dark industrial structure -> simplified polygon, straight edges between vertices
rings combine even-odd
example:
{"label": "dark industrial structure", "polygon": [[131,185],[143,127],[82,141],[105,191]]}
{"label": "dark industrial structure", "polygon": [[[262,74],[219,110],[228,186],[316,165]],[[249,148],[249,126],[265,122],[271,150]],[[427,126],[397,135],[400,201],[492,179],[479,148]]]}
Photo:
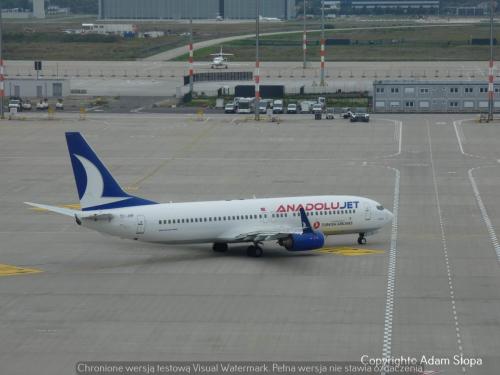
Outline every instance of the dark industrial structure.
{"label": "dark industrial structure", "polygon": [[[99,19],[215,19],[219,17],[226,19],[253,19],[256,15],[256,0],[98,0],[99,10]],[[295,18],[295,4],[296,0],[266,0],[261,2],[261,16],[286,20]]]}

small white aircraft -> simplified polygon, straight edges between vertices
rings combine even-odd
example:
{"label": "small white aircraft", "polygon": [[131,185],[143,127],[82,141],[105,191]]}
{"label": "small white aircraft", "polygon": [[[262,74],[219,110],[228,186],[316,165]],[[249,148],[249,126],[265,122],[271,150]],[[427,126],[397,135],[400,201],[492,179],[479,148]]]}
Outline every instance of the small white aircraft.
{"label": "small white aircraft", "polygon": [[230,243],[251,243],[246,252],[248,256],[259,257],[263,255],[262,242],[273,240],[289,251],[305,251],[323,248],[326,235],[347,234],[358,234],[358,244],[365,244],[367,235],[372,234],[393,220],[392,213],[371,199],[354,196],[312,196],[176,203],[162,204],[130,195],[122,189],[79,132],[67,132],[66,138],[80,202],[81,210],[24,202],[29,205],[74,218],[77,224],[106,234],[123,238],[148,242],[170,244],[213,243],[213,251],[226,252]]}
{"label": "small white aircraft", "polygon": [[213,56],[211,67],[213,69],[219,68],[223,68],[227,69],[228,67],[228,61],[226,57],[227,56],[234,56],[234,54],[223,53],[222,46],[219,53],[212,54],[209,56]]}
{"label": "small white aircraft", "polygon": [[266,22],[264,21],[273,22],[282,22],[282,19],[277,18],[273,17],[265,17],[261,15],[259,15],[259,21],[263,21]]}

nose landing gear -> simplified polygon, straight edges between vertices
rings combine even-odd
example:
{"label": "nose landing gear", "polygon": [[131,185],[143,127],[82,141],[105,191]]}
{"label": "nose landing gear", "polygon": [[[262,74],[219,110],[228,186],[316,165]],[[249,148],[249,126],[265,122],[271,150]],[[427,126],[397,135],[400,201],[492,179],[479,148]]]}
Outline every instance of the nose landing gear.
{"label": "nose landing gear", "polygon": [[359,233],[359,236],[357,241],[359,245],[363,245],[366,244],[367,240],[366,241],[365,233]]}

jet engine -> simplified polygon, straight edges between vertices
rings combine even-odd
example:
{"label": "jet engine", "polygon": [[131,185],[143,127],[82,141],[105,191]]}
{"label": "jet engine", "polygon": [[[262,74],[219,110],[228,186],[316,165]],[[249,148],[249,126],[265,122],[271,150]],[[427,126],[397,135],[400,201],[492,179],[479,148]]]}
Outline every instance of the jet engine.
{"label": "jet engine", "polygon": [[318,249],[323,247],[325,242],[325,236],[320,232],[311,232],[313,233],[292,234],[285,238],[279,240],[278,243],[285,248],[290,251],[305,251]]}

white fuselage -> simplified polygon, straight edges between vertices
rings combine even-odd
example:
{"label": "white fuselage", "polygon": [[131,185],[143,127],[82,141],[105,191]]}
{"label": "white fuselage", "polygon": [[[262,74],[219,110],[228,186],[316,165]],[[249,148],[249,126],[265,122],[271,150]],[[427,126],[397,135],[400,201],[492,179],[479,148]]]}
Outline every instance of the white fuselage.
{"label": "white fuselage", "polygon": [[392,220],[392,214],[371,199],[353,196],[306,196],[296,197],[178,203],[158,204],[88,212],[90,214],[112,214],[112,218],[103,220],[83,220],[81,225],[101,232],[125,238],[169,244],[182,243],[233,242],[247,242],[244,240],[234,240],[239,235],[256,231],[277,230],[289,231],[291,227],[301,229],[300,208],[304,208],[312,227],[326,235],[357,233],[373,233]]}

